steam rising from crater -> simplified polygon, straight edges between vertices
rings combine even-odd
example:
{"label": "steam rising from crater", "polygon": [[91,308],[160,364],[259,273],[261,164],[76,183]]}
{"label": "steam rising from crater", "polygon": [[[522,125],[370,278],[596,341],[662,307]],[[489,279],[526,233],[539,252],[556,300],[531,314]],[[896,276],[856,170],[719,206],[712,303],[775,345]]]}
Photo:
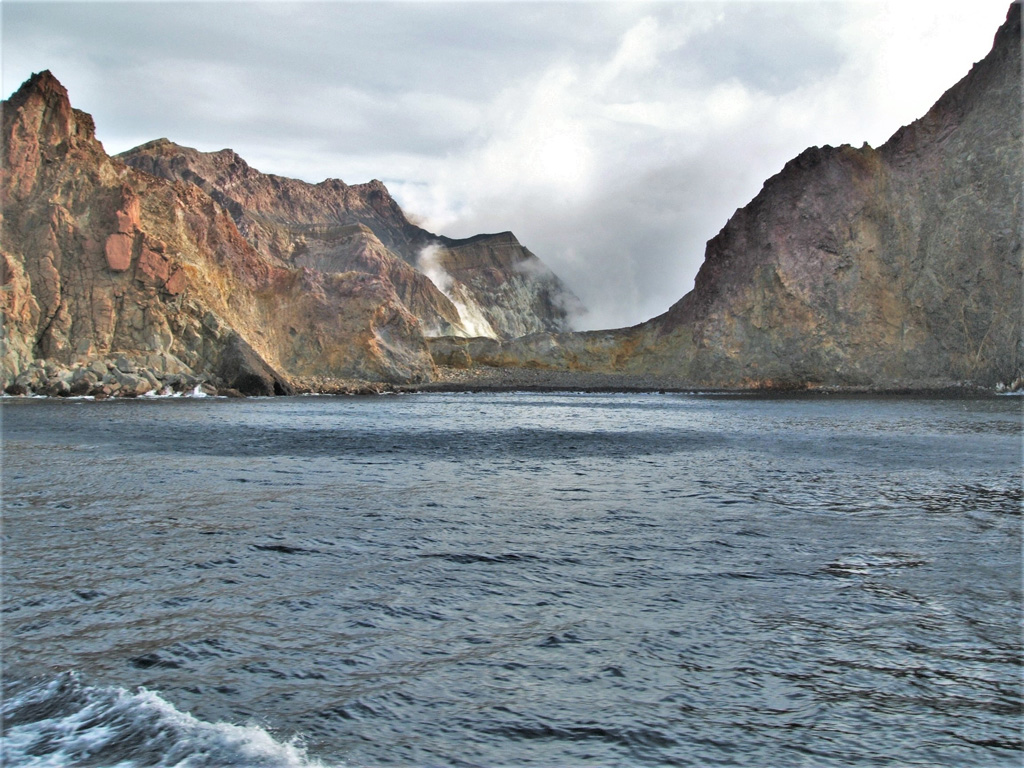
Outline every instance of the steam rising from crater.
{"label": "steam rising from crater", "polygon": [[457,308],[465,334],[455,334],[469,337],[484,337],[495,338],[499,337],[487,319],[478,303],[470,296],[463,286],[446,271],[442,264],[443,248],[435,243],[424,247],[417,256],[417,269],[428,277],[434,284],[452,303]]}

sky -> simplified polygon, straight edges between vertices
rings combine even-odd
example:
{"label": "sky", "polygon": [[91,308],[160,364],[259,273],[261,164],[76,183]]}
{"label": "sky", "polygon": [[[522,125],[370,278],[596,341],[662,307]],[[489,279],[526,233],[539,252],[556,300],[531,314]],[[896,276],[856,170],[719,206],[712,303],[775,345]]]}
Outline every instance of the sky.
{"label": "sky", "polygon": [[789,160],[809,146],[881,144],[899,128],[920,116],[988,52],[1009,0],[749,0],[440,2],[61,2],[2,0],[2,87],[6,98],[32,73],[49,68],[68,90],[73,105],[94,116],[98,137],[111,155],[161,136],[207,152],[230,147],[260,171],[316,182],[337,177],[350,184],[382,179],[412,221],[451,238],[510,230],[565,281],[588,309],[576,322],[578,330],[628,326],[660,314],[692,288],[707,242]]}

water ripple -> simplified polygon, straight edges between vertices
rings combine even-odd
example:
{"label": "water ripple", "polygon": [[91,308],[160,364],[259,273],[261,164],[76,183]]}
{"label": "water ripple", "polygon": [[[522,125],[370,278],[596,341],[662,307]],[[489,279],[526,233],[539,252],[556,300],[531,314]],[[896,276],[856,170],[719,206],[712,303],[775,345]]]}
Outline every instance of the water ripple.
{"label": "water ripple", "polygon": [[[226,765],[349,765],[792,765],[1011,766],[1021,755],[1021,491],[1018,405],[1002,401],[508,394],[158,403],[4,402],[4,681],[17,763],[171,765],[144,745],[161,743],[181,759],[214,743]],[[142,684],[160,697],[130,693]]]}

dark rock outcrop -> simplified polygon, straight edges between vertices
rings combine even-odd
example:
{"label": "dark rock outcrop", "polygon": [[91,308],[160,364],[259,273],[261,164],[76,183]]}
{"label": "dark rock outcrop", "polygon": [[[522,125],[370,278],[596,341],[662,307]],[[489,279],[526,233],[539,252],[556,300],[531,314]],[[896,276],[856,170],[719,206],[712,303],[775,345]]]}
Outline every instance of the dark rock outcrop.
{"label": "dark rock outcrop", "polygon": [[237,332],[230,332],[221,348],[220,358],[213,373],[229,387],[244,395],[258,396],[291,395],[295,391],[291,384],[267,364]]}

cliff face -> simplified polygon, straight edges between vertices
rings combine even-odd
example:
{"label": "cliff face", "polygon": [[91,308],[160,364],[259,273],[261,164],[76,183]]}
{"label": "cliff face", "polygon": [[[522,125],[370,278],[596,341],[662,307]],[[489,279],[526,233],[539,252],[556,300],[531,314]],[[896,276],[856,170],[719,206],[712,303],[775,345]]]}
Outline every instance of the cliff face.
{"label": "cliff face", "polygon": [[573,316],[581,313],[582,305],[557,277],[530,251],[521,245],[511,231],[490,235],[480,235],[462,240],[441,238],[441,245],[432,245],[421,251],[418,260],[419,266],[438,283],[458,307],[469,331],[467,335],[500,338],[515,338],[534,333],[567,331]]}
{"label": "cliff face", "polygon": [[569,314],[578,302],[555,275],[508,233],[457,241],[435,235],[411,224],[380,181],[351,186],[333,178],[316,184],[260,173],[231,150],[205,153],[161,139],[123,153],[118,159],[149,174],[197,185],[229,211],[239,229],[251,245],[275,263],[285,266],[304,266],[325,272],[350,270],[373,274],[391,283],[408,310],[420,320],[427,336],[487,336],[509,338],[533,332],[567,330]]}
{"label": "cliff face", "polygon": [[1024,174],[1022,151],[1020,5],[1013,4],[990,54],[943,96],[923,118],[900,130],[880,149],[844,147],[811,148],[791,161],[710,241],[694,289],[663,315],[631,329],[600,333],[548,335],[502,345],[446,342],[434,345],[436,360],[645,373],[696,386],[804,386],[937,387],[963,383],[990,386],[1020,378],[1024,364],[1022,313],[1021,197]]}
{"label": "cliff face", "polygon": [[[0,308],[3,314],[0,378],[17,391],[137,393],[202,377],[257,395],[291,391],[292,382],[342,378],[414,383],[432,378],[437,364],[544,368],[635,375],[655,384],[708,387],[795,386],[917,388],[1008,383],[1024,374],[1022,327],[1022,151],[1020,5],[1014,4],[990,54],[915,123],[901,129],[880,148],[812,147],[790,162],[709,243],[694,289],[664,314],[630,329],[566,334],[567,291],[509,232],[451,241],[410,224],[379,181],[351,187],[333,179],[317,185],[260,174],[230,151],[203,154],[159,140],[127,153],[133,167],[104,154],[89,116],[72,108],[63,87],[48,73],[37,74],[3,105],[3,153],[0,165]],[[428,342],[423,332],[453,334]]]}
{"label": "cliff face", "polygon": [[355,271],[374,275],[391,283],[402,302],[432,335],[464,335],[457,308],[421,273],[393,252],[380,237],[393,247],[408,251],[425,242],[424,233],[409,223],[380,181],[351,187],[338,180],[328,180],[316,185],[262,173],[252,168],[231,149],[206,154],[161,138],[117,156],[131,166],[158,177],[195,184],[223,206],[231,215],[237,227],[251,245],[273,263],[288,267],[304,267],[323,272]]}
{"label": "cliff face", "polygon": [[936,103],[926,116],[898,132],[880,149],[841,147],[808,150],[789,163],[710,243],[693,292],[652,323],[660,334],[687,327],[694,337],[690,372],[696,377],[857,384],[971,381],[986,385],[1012,380],[1021,370],[1021,192],[1024,179],[1021,121],[1020,8],[1015,4],[989,55]]}
{"label": "cliff face", "polygon": [[[119,374],[144,368],[154,389],[164,376],[201,375],[257,395],[290,391],[290,377],[356,377],[374,380],[419,381],[431,376],[434,370],[417,320],[408,313],[389,282],[365,273],[328,274],[271,260],[248,244],[224,209],[198,187],[166,181],[135,170],[108,156],[95,138],[92,118],[72,108],[65,90],[49,72],[31,77],[3,106],[3,153],[0,180],[3,337],[2,380],[6,387],[44,358],[50,367],[34,366],[35,386],[56,367],[77,366],[80,374],[88,364],[120,356]],[[118,382],[113,363],[104,374],[101,363],[92,374],[91,384],[133,395],[147,390],[144,382]]]}

